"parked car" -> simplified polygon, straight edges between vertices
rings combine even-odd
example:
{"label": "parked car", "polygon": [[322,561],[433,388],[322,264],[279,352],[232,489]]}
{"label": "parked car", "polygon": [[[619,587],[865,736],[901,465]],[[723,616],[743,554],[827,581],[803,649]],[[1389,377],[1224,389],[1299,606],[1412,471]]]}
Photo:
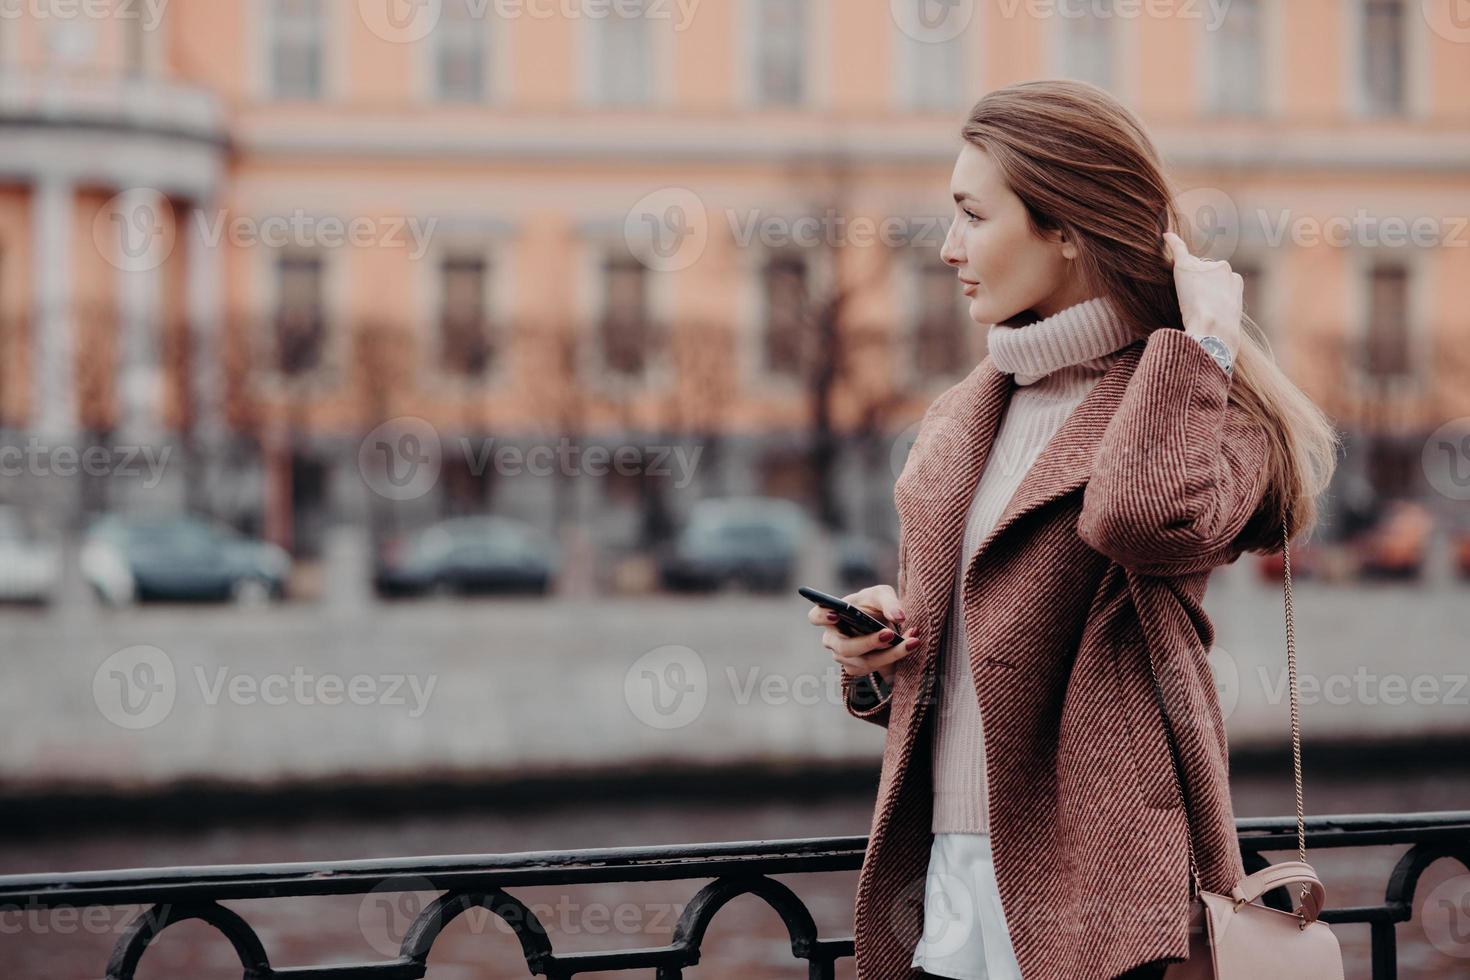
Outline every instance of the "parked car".
{"label": "parked car", "polygon": [[1453,560],[1456,573],[1460,578],[1470,580],[1470,530],[1452,533]]}
{"label": "parked car", "polygon": [[59,579],[60,566],[59,549],[53,541],[46,540],[34,532],[18,508],[11,506],[0,506],[0,601],[45,604],[53,598]]}
{"label": "parked car", "polygon": [[1363,535],[1359,543],[1360,560],[1359,564],[1360,574],[1366,578],[1417,579],[1422,576],[1433,528],[1433,517],[1423,505],[1407,500],[1394,500],[1386,506],[1381,520]]}
{"label": "parked car", "polygon": [[143,600],[232,600],[244,604],[257,604],[284,597],[291,562],[288,553],[276,545],[246,537],[224,523],[193,516],[134,516],[110,515],[96,520],[88,529],[79,558],[83,577],[106,604],[120,606]]}
{"label": "parked car", "polygon": [[415,533],[388,540],[378,553],[374,573],[374,588],[380,596],[402,596],[428,593],[461,594],[480,592],[522,592],[547,594],[560,564],[559,550],[550,539],[525,522],[502,516],[471,516],[445,519]]}
{"label": "parked car", "polygon": [[[1316,539],[1304,540],[1298,539],[1291,542],[1291,559],[1293,580],[1322,579],[1330,581],[1348,580],[1356,576],[1356,560],[1347,555],[1347,545],[1325,542]],[[1279,584],[1284,578],[1284,557],[1280,550],[1267,555],[1252,555],[1261,580]]]}
{"label": "parked car", "polygon": [[688,522],[672,543],[660,552],[657,563],[662,586],[675,590],[710,590],[737,583],[756,591],[784,591],[794,586],[791,578],[808,521],[799,507],[791,501],[765,497],[729,497],[701,500],[692,507]]}

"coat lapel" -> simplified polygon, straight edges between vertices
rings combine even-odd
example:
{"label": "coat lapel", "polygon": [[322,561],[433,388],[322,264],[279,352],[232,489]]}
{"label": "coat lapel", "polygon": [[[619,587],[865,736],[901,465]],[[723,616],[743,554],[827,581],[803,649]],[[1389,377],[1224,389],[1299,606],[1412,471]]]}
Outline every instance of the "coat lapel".
{"label": "coat lapel", "polygon": [[[1004,409],[1015,386],[1012,376],[997,369],[988,356],[961,384],[956,400],[947,413],[930,419],[929,432],[921,434],[895,487],[896,502],[908,552],[910,587],[917,586],[929,614],[930,630],[943,628],[953,592],[963,530],[981,473],[989,457]],[[1124,347],[1113,363],[1063,423],[1025,475],[995,526],[988,532],[965,567],[966,581],[975,576],[988,547],[1004,532],[1024,516],[1086,484],[1106,425],[1115,413],[1144,347],[1143,338]],[[937,644],[926,644],[924,665],[935,655]]]}

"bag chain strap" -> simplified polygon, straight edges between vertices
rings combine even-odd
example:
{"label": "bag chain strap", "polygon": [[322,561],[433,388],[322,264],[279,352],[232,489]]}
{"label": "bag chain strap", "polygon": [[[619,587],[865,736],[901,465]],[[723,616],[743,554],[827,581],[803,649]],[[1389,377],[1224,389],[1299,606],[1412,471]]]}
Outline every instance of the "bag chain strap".
{"label": "bag chain strap", "polygon": [[[1298,852],[1299,860],[1306,864],[1306,853],[1300,741],[1300,727],[1293,616],[1289,544],[1287,517],[1283,514],[1283,584],[1287,657],[1289,686]],[[1190,875],[1195,895],[1202,890],[1199,872],[1194,850],[1192,826],[1194,822],[1183,787],[1182,767],[1159,680],[1153,665],[1153,659],[1150,654],[1147,659],[1157,702],[1164,720],[1177,792],[1186,816],[1186,837]],[[1309,892],[1309,884],[1301,883],[1300,900],[1303,905]],[[1305,925],[1305,914],[1299,909],[1297,913]]]}

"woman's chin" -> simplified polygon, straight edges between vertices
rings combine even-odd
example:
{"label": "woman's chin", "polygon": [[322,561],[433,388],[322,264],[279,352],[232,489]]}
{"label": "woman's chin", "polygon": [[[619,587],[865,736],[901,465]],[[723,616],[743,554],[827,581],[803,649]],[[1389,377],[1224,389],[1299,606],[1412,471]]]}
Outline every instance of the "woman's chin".
{"label": "woman's chin", "polygon": [[977,324],[986,325],[996,322],[991,317],[993,313],[993,306],[985,298],[977,296],[970,298],[968,313],[971,319]]}

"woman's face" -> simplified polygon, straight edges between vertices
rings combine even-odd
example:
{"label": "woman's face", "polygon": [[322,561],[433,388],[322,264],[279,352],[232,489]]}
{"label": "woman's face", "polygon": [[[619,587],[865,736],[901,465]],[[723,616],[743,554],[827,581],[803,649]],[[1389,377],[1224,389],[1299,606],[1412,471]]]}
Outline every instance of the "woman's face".
{"label": "woman's face", "polygon": [[1017,316],[1023,323],[1044,317],[1089,298],[1075,271],[1076,247],[1055,231],[1045,238],[1035,236],[1030,227],[1023,202],[1007,186],[1000,171],[986,151],[966,141],[958,155],[951,178],[955,215],[940,254],[944,261],[956,269],[964,294],[970,298],[969,316],[979,324],[999,323]]}

